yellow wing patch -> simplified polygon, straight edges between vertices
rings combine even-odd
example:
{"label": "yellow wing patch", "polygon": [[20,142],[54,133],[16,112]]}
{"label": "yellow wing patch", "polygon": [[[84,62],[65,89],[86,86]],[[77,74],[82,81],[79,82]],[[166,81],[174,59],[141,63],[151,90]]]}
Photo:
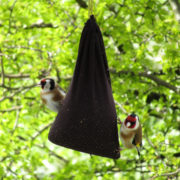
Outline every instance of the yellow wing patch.
{"label": "yellow wing patch", "polygon": [[140,143],[138,143],[137,142],[136,147],[140,147]]}

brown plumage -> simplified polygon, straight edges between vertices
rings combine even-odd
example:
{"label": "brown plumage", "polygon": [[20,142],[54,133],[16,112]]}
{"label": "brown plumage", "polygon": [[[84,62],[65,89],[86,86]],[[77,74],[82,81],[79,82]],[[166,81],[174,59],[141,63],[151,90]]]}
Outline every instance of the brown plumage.
{"label": "brown plumage", "polygon": [[134,144],[134,145],[138,145],[138,143],[141,147],[142,145],[142,128],[140,123],[139,126],[137,130],[135,131]]}
{"label": "brown plumage", "polygon": [[53,79],[49,78],[44,78],[46,79],[42,79],[40,83],[42,89],[40,95],[41,98],[43,103],[44,104],[50,109],[56,112],[58,112],[60,109],[62,105],[62,103],[65,97],[65,94],[61,89],[55,82]]}
{"label": "brown plumage", "polygon": [[120,138],[122,142],[125,147],[131,149],[136,147],[138,151],[139,156],[140,154],[138,147],[142,146],[142,128],[138,118],[139,117],[134,114],[131,115],[130,114],[122,124],[120,130]]}

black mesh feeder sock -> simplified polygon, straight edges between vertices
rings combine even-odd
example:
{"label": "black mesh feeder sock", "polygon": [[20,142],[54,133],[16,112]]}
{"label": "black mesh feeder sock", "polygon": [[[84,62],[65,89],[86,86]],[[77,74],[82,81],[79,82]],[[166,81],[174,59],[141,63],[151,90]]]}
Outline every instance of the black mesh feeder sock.
{"label": "black mesh feeder sock", "polygon": [[92,15],[86,23],[82,33],[79,48],[78,57],[73,77],[67,94],[60,111],[57,116],[49,132],[49,140],[55,144],[76,150],[87,153],[101,156],[116,159],[120,157],[117,124],[117,117],[112,92],[110,78],[104,45],[101,33],[93,15]]}

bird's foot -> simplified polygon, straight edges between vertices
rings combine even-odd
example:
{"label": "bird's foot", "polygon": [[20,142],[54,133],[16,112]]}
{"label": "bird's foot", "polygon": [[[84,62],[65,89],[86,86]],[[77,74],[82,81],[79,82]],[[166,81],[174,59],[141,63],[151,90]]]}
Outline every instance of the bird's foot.
{"label": "bird's foot", "polygon": [[118,153],[124,149],[119,147],[116,151]]}
{"label": "bird's foot", "polygon": [[117,118],[117,122],[118,124],[122,124],[122,123],[120,119],[121,118]]}

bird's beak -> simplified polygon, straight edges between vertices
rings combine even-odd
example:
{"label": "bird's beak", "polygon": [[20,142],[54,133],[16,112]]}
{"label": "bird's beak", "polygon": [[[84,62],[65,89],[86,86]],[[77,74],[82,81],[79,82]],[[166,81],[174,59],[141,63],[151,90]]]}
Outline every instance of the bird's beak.
{"label": "bird's beak", "polygon": [[127,124],[127,127],[130,127],[131,125],[131,123],[129,121]]}
{"label": "bird's beak", "polygon": [[41,84],[39,83],[35,86],[41,86]]}

